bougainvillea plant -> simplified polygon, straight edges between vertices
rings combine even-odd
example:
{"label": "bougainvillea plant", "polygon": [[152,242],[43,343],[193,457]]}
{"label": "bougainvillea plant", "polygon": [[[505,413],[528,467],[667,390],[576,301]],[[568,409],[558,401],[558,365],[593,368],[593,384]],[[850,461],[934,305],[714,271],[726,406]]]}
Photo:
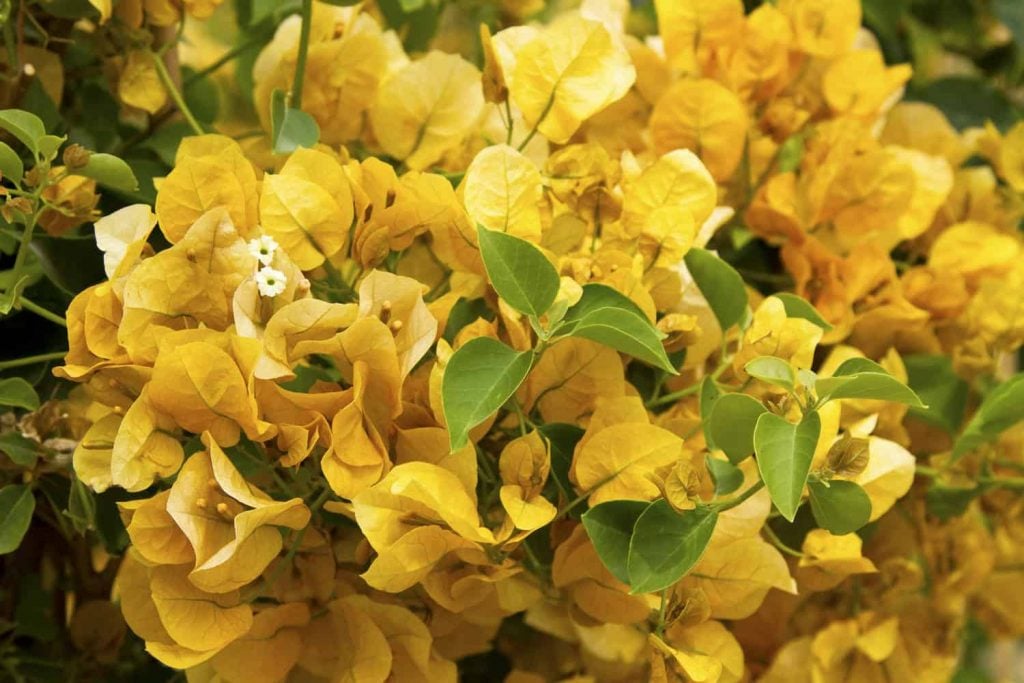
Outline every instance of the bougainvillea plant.
{"label": "bougainvillea plant", "polygon": [[[6,55],[22,107],[0,110],[3,246],[12,263],[0,280],[0,314],[31,314],[67,329],[67,348],[0,363],[3,371],[55,361],[45,403],[26,376],[0,378],[0,397],[13,409],[0,437],[12,466],[0,492],[0,551],[11,552],[34,533],[33,512],[59,531],[81,562],[64,566],[71,643],[94,663],[150,657],[195,682],[431,681],[950,681],[961,657],[963,634],[982,625],[992,636],[1021,636],[1024,375],[1013,374],[1023,335],[1024,122],[955,129],[935,105],[901,99],[912,68],[888,63],[863,22],[859,0],[780,0],[745,9],[741,0],[659,0],[646,12],[620,0],[555,3],[326,2],[221,4],[215,0],[61,2],[49,24],[19,2],[5,25],[40,39]],[[38,77],[53,44],[77,41],[56,60],[95,75],[121,126],[103,133],[83,125],[89,109],[61,111]],[[64,315],[35,300],[36,282],[55,277],[54,244],[100,252],[102,274],[75,288]],[[204,79],[234,61],[255,129],[204,108]],[[182,66],[228,10],[253,36],[200,70]],[[16,679],[33,680],[16,645],[27,634],[16,625],[0,659]]]}

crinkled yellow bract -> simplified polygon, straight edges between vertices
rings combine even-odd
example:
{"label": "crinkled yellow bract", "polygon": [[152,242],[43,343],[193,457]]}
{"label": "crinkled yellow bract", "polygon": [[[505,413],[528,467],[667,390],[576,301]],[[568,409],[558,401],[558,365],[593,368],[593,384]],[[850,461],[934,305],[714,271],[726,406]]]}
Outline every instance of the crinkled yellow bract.
{"label": "crinkled yellow bract", "polygon": [[[69,352],[57,375],[81,383],[91,423],[72,455],[77,478],[97,493],[116,486],[133,494],[118,505],[132,546],[121,563],[116,593],[127,622],[153,656],[196,681],[455,681],[462,658],[500,649],[517,681],[946,681],[956,661],[955,637],[970,613],[1003,634],[1020,636],[1020,504],[1007,492],[971,488],[1021,466],[1022,431],[981,432],[962,454],[953,441],[980,401],[966,394],[994,385],[1024,340],[1022,241],[1024,125],[959,132],[928,104],[896,102],[911,73],[859,38],[858,0],[778,0],[745,15],[741,0],[657,0],[661,36],[630,36],[627,1],[587,0],[571,11],[554,2],[539,20],[495,30],[446,24],[443,40],[408,55],[372,4],[313,7],[301,108],[319,125],[319,143],[275,156],[217,133],[185,138],[152,206],[135,204],[95,220],[106,279],[76,295],[67,313]],[[302,23],[290,16],[255,61],[255,102],[263,129],[279,133],[270,94],[293,87]],[[149,50],[129,51],[118,69],[118,95],[126,105],[158,115],[168,98]],[[210,13],[218,2],[92,2],[103,21],[164,26]],[[94,185],[54,185],[50,232],[94,217]],[[961,505],[940,523],[916,471]],[[501,2],[503,19],[531,16],[543,3]]]}

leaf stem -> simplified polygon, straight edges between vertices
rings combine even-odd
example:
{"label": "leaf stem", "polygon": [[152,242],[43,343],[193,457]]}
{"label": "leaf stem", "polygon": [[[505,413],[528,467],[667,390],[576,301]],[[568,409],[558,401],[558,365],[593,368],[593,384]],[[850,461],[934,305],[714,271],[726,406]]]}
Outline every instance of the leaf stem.
{"label": "leaf stem", "polygon": [[744,503],[764,487],[764,482],[760,480],[750,487],[739,496],[731,500],[721,503],[713,505],[719,513],[735,508]]}
{"label": "leaf stem", "polygon": [[66,319],[31,301],[23,296],[19,297],[19,303],[21,307],[67,329],[67,323]]}
{"label": "leaf stem", "polygon": [[311,29],[312,0],[303,0],[302,9],[302,22],[291,101],[291,106],[296,109],[301,109],[305,73]]}
{"label": "leaf stem", "polygon": [[805,557],[805,554],[792,548],[783,542],[771,528],[767,523],[762,528],[762,530],[772,544],[782,552],[793,557],[800,558]]}
{"label": "leaf stem", "polygon": [[195,83],[212,74],[247,51],[261,45],[263,41],[257,38],[245,42],[235,46],[226,52],[214,62],[200,70],[193,73],[183,81],[183,87],[186,88]]}
{"label": "leaf stem", "polygon": [[66,355],[67,351],[59,351],[50,353],[31,356],[3,361],[0,361],[0,371],[13,368],[64,359]]}
{"label": "leaf stem", "polygon": [[149,54],[154,63],[159,78],[163,86],[169,93],[177,108],[196,135],[202,135],[206,132],[202,126],[195,117],[188,106],[181,91],[175,83],[168,70],[161,56],[151,50],[150,49]]}

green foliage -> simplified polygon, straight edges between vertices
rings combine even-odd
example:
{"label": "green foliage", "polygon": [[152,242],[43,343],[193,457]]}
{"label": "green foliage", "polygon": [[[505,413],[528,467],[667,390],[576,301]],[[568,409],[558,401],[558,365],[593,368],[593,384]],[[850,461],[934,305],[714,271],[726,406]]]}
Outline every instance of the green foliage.
{"label": "green foliage", "polygon": [[799,423],[794,424],[777,415],[766,412],[758,418],[754,432],[754,446],[759,470],[773,502],[784,518],[792,522],[800,503],[803,490],[807,480],[821,426],[820,418],[817,412],[812,411],[806,414]]}
{"label": "green foliage", "polygon": [[531,243],[515,236],[478,226],[478,237],[481,255],[489,278],[496,292],[514,309],[537,319],[548,310],[554,301],[559,289],[559,278],[558,273],[541,251]]}
{"label": "green foliage", "polygon": [[0,380],[0,406],[11,406],[31,410],[37,409],[40,404],[39,398],[33,386],[19,376]]}
{"label": "green foliage", "polygon": [[581,519],[602,561],[614,576],[630,586],[632,593],[647,593],[659,591],[676,582],[697,563],[707,547],[718,519],[718,513],[714,508],[700,507],[680,513],[675,511],[666,500],[660,499],[651,503],[640,501],[611,501],[600,504],[587,511]]}
{"label": "green foliage", "polygon": [[753,377],[770,384],[792,391],[796,381],[795,373],[789,363],[781,359],[769,356],[763,356],[754,359],[745,365],[745,371]]}
{"label": "green foliage", "polygon": [[722,449],[734,464],[739,463],[754,452],[754,441],[755,427],[760,417],[766,412],[766,408],[757,400],[746,394],[732,393],[723,395],[714,403],[705,428],[716,448]]}
{"label": "green foliage", "polygon": [[527,375],[532,365],[534,355],[532,351],[517,352],[496,339],[482,337],[471,340],[458,349],[448,362],[442,386],[442,397],[445,417],[449,430],[452,451],[461,448],[467,443],[469,431],[492,415],[511,397]]}
{"label": "green foliage", "polygon": [[272,95],[271,108],[271,142],[273,151],[278,154],[290,153],[301,147],[312,147],[316,145],[320,136],[319,126],[311,115],[301,110],[289,106],[287,100],[287,94],[280,90],[275,90]]}
{"label": "green foliage", "polygon": [[722,329],[726,330],[742,320],[747,309],[747,299],[746,288],[742,278],[733,267],[720,258],[704,249],[690,249],[684,258],[686,266],[704,297],[708,302]]}
{"label": "green foliage", "polygon": [[647,593],[659,591],[673,584],[688,572],[700,559],[708,545],[718,520],[718,512],[712,508],[700,507],[680,513],[675,511],[665,499],[659,499],[649,505],[636,521],[630,541],[627,563],[631,593]]}
{"label": "green foliage", "polygon": [[35,507],[35,499],[30,488],[24,485],[16,484],[11,484],[0,489],[0,555],[10,553],[18,548],[30,525]]}
{"label": "green foliage", "polygon": [[605,285],[592,283],[583,286],[583,294],[579,302],[566,313],[560,333],[592,340],[620,351],[672,374],[677,374],[661,343],[662,334],[657,330],[642,311],[628,298],[614,289]]}
{"label": "green foliage", "polygon": [[867,524],[871,514],[872,507],[869,497],[861,486],[851,481],[837,480],[825,482],[812,479],[808,484],[810,506],[815,520],[819,526],[837,535],[852,533]]}
{"label": "green foliage", "polygon": [[1003,432],[1024,419],[1024,374],[1018,374],[1000,385],[988,394],[953,446],[952,459],[957,460],[978,447],[997,438]]}

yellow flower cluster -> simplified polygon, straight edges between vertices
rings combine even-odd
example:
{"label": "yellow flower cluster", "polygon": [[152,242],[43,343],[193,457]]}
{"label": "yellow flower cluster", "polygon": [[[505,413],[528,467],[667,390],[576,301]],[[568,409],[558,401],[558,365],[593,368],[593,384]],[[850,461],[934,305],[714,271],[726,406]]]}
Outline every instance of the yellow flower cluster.
{"label": "yellow flower cluster", "polygon": [[[154,204],[124,207],[94,224],[108,279],[78,294],[68,312],[70,351],[59,375],[82,384],[92,425],[73,456],[76,475],[97,492],[115,485],[137,495],[120,507],[131,542],[116,587],[126,620],[153,656],[198,681],[455,681],[459,659],[497,649],[511,664],[507,681],[946,681],[956,662],[956,635],[970,613],[1007,635],[1020,634],[1021,505],[1000,474],[1022,466],[1019,429],[963,456],[902,383],[910,376],[904,356],[949,356],[951,381],[988,380],[1024,341],[1021,205],[1024,123],[1002,136],[995,128],[957,133],[935,108],[898,101],[910,69],[888,66],[860,28],[859,0],[778,0],[745,15],[741,0],[658,0],[661,35],[642,41],[626,32],[627,1],[589,0],[547,22],[482,32],[483,68],[452,52],[406,55],[397,36],[360,7],[313,6],[302,107],[319,123],[321,142],[260,166],[230,137],[186,137]],[[735,273],[713,254],[731,239],[762,240],[776,249],[796,294],[763,295],[748,287],[734,315],[721,300]],[[272,92],[290,88],[299,56],[301,21],[286,20],[255,63],[256,101],[270,131]],[[914,483],[918,457],[944,490],[966,492],[960,514],[939,522]],[[692,526],[645,555],[640,524],[657,513]],[[637,527],[598,529],[598,510],[632,511]],[[145,11],[207,13],[215,2],[144,3]],[[846,503],[829,507],[837,490],[868,506],[859,524],[845,525]],[[707,533],[680,577],[660,578],[703,530]],[[806,462],[773,466],[779,437]],[[132,80],[129,54],[121,98],[152,93]],[[629,548],[628,566],[606,549]]]}

